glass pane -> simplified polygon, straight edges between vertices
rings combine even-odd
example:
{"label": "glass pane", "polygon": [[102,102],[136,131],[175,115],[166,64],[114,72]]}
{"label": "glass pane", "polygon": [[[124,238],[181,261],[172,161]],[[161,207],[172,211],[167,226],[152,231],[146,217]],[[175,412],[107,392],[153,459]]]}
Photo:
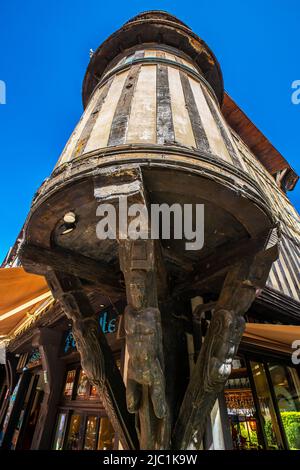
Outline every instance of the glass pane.
{"label": "glass pane", "polygon": [[272,363],[268,365],[281,417],[287,440],[291,450],[300,450],[300,388],[299,379],[296,370],[285,366]]}
{"label": "glass pane", "polygon": [[95,450],[97,437],[97,417],[95,416],[89,416],[87,419],[85,435],[84,444],[84,450]]}
{"label": "glass pane", "polygon": [[80,447],[80,434],[81,416],[77,414],[74,414],[71,416],[69,430],[67,439],[66,448],[68,450],[80,450],[79,445]]}
{"label": "glass pane", "polygon": [[77,392],[77,397],[85,399],[88,399],[90,394],[90,384],[88,380],[88,378],[86,374],[83,370],[81,370],[78,383]]}
{"label": "glass pane", "polygon": [[64,396],[67,397],[71,398],[72,396],[73,389],[75,377],[76,372],[75,370],[71,370],[69,371],[68,371],[66,380],[65,385],[64,392]]}
{"label": "glass pane", "polygon": [[62,450],[63,448],[63,442],[66,426],[66,413],[59,413],[58,418],[56,432],[53,447],[54,450]]}
{"label": "glass pane", "polygon": [[93,398],[97,398],[99,397],[96,386],[93,385],[91,388],[90,396]]}
{"label": "glass pane", "polygon": [[283,449],[283,444],[281,435],[272,399],[269,387],[267,380],[265,369],[263,364],[251,361],[251,367],[256,390],[260,406],[260,411],[262,416],[263,422],[264,432],[266,440],[266,445],[268,449]]}
{"label": "glass pane", "polygon": [[227,408],[227,412],[230,424],[232,440],[234,449],[238,450],[257,449],[263,449],[263,444],[262,439],[259,433],[258,428],[257,416],[246,366],[243,358],[234,358],[232,372],[226,383],[224,392]]}
{"label": "glass pane", "polygon": [[100,450],[112,450],[114,445],[114,430],[108,418],[107,417],[103,417],[100,421],[98,444],[97,449]]}

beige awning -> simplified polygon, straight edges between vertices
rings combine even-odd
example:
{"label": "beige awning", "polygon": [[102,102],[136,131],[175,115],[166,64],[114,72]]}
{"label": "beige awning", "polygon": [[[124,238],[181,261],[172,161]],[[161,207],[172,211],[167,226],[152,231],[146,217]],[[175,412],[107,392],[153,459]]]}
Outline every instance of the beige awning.
{"label": "beige awning", "polygon": [[44,277],[32,274],[26,273],[21,266],[16,268],[0,268],[0,337],[4,337],[10,334],[10,332],[26,318],[28,312],[32,312],[35,306],[39,306],[44,301],[50,297],[51,293]]}
{"label": "beige awning", "polygon": [[261,348],[280,352],[288,354],[293,354],[291,353],[296,350],[292,348],[292,345],[295,340],[300,340],[300,326],[288,325],[259,324],[255,323],[247,323],[243,338],[243,343],[248,344],[255,345]]}

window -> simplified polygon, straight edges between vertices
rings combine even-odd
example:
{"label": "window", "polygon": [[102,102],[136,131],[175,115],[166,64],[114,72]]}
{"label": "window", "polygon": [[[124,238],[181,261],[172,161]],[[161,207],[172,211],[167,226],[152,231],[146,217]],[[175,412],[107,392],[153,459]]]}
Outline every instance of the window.
{"label": "window", "polygon": [[250,363],[253,377],[258,398],[261,412],[266,443],[268,449],[282,449],[284,448],[276,413],[271,394],[267,378],[264,364],[252,361]]}
{"label": "window", "polygon": [[77,389],[77,397],[83,399],[88,399],[90,395],[90,392],[91,386],[89,382],[88,378],[84,370],[81,370],[80,372]]}
{"label": "window", "polygon": [[95,416],[89,416],[87,417],[84,443],[84,450],[95,450],[96,446],[97,436],[97,417]]}
{"label": "window", "polygon": [[269,363],[268,366],[276,400],[282,423],[288,444],[290,450],[300,450],[300,389],[299,378],[295,369],[294,369],[273,363]]}
{"label": "window", "polygon": [[64,396],[70,398],[72,397],[74,383],[75,379],[76,371],[74,368],[73,370],[69,370],[67,373],[67,376],[65,384],[64,392]]}
{"label": "window", "polygon": [[82,416],[78,414],[72,414],[71,416],[68,434],[65,448],[68,450],[80,450],[80,429]]}
{"label": "window", "polygon": [[55,450],[60,450],[64,449],[69,450],[111,450],[114,448],[115,436],[114,430],[108,418],[100,415],[80,412],[80,414],[76,412],[74,413],[60,412],[58,415],[55,435],[52,448]]}
{"label": "window", "polygon": [[93,385],[91,388],[90,397],[93,398],[98,398],[99,396],[98,397],[98,392],[96,386]]}
{"label": "window", "polygon": [[230,378],[227,380],[224,392],[227,409],[230,425],[231,435],[234,449],[238,450],[255,449],[263,449],[263,443],[259,433],[257,415],[247,369],[245,361],[241,358],[236,358],[233,362],[233,368]]}
{"label": "window", "polygon": [[227,381],[224,392],[231,429],[233,447],[237,449],[264,449],[276,450],[283,449],[300,450],[300,380],[296,369],[277,362],[262,360],[255,356],[250,360],[242,356],[234,359],[231,375]]}
{"label": "window", "polygon": [[103,417],[100,421],[99,433],[98,440],[98,444],[97,449],[100,450],[112,450],[114,446],[114,431],[112,426],[108,418],[107,417]]}
{"label": "window", "polygon": [[53,449],[56,450],[62,450],[63,448],[63,442],[66,428],[67,420],[67,414],[65,413],[60,413],[58,416],[56,432],[54,440]]}

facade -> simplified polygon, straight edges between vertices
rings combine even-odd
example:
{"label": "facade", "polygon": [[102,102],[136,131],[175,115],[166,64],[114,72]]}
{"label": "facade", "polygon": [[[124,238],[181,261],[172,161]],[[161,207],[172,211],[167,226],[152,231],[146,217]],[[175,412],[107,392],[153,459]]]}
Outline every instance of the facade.
{"label": "facade", "polygon": [[[178,19],[164,12],[146,12],[132,19],[103,43],[93,54],[83,82],[84,113],[64,149],[53,172],[35,195],[30,213],[16,245],[5,261],[4,270],[20,262],[27,272],[44,276],[49,284],[49,296],[34,306],[29,317],[14,328],[7,337],[6,366],[1,368],[0,423],[2,448],[22,449],[250,449],[300,449],[300,390],[299,367],[292,359],[292,341],[300,338],[300,218],[285,193],[293,188],[299,179],[288,163],[224,91],[221,69],[213,53],[203,41]],[[199,249],[186,251],[183,238],[131,240],[121,235],[105,240],[97,238],[97,209],[100,203],[111,203],[120,214],[119,200],[122,196],[131,204],[203,204],[205,212],[204,245]]]}

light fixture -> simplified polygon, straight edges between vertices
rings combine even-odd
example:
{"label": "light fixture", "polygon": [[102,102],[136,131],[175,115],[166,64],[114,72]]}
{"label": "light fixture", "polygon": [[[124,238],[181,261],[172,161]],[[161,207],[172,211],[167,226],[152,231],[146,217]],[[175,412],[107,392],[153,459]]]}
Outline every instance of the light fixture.
{"label": "light fixture", "polygon": [[63,231],[60,233],[63,235],[67,234],[73,231],[75,227],[75,224],[64,224],[63,227]]}
{"label": "light fixture", "polygon": [[63,219],[66,224],[74,224],[76,221],[76,214],[74,212],[70,211],[71,212],[67,212],[64,216]]}
{"label": "light fixture", "polygon": [[73,231],[76,227],[76,215],[74,212],[70,211],[65,214],[63,218],[64,222],[64,223],[61,228],[62,228],[62,230],[61,234],[64,235],[69,233]]}

